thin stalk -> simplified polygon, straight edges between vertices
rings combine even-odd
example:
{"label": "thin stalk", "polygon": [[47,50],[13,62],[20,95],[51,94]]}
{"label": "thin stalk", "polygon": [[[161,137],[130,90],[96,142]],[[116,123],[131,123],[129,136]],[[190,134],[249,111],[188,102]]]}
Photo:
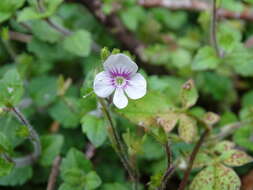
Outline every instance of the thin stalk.
{"label": "thin stalk", "polygon": [[167,158],[167,168],[163,176],[162,181],[160,187],[158,187],[158,190],[165,190],[169,180],[175,170],[176,167],[172,165],[172,155],[170,147],[168,141],[165,145],[166,154]]}
{"label": "thin stalk", "polygon": [[29,132],[30,132],[29,139],[33,145],[34,151],[33,153],[23,157],[17,158],[11,158],[11,160],[15,163],[16,167],[22,167],[33,164],[39,157],[41,153],[41,145],[40,141],[39,136],[32,126],[22,113],[21,113],[19,109],[15,107],[14,106],[11,110],[21,123],[28,128]]}
{"label": "thin stalk", "polygon": [[61,160],[62,160],[60,156],[57,156],[54,161],[53,164],[49,178],[47,186],[47,189],[45,190],[54,190],[55,188],[56,183],[58,175],[59,175],[59,166],[60,168]]}
{"label": "thin stalk", "polygon": [[132,165],[131,165],[124,146],[116,129],[113,123],[113,121],[109,111],[103,99],[101,98],[99,98],[100,104],[101,102],[103,112],[109,123],[108,132],[111,142],[115,151],[118,155],[123,165],[127,171],[130,177],[134,183],[133,185],[133,189],[136,190],[138,189],[138,175],[136,171]]}
{"label": "thin stalk", "polygon": [[204,142],[204,141],[209,134],[210,130],[211,129],[207,127],[204,132],[201,136],[199,140],[195,146],[193,152],[191,153],[189,161],[188,166],[185,172],[182,180],[179,186],[178,190],[184,190],[186,187],[189,177],[190,174],[192,170],[194,162],[199,151],[201,147]]}
{"label": "thin stalk", "polygon": [[[57,31],[65,36],[68,36],[72,34],[72,32],[58,24],[53,21],[49,18],[45,18],[44,21],[50,26]],[[36,1],[38,2],[38,8],[41,13],[43,13],[45,11],[44,4],[44,0],[40,0]]]}
{"label": "thin stalk", "polygon": [[211,33],[210,37],[211,39],[211,43],[215,50],[218,57],[220,57],[220,52],[217,40],[217,9],[216,0],[213,0],[212,5],[212,13],[211,26],[211,30],[210,34]]}

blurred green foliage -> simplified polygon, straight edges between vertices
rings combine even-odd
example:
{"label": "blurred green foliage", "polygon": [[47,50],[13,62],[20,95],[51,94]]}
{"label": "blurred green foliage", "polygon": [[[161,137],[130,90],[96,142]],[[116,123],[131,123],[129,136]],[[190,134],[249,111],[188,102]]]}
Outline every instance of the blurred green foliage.
{"label": "blurred green foliage", "polygon": [[[92,12],[79,2],[73,3],[61,0],[0,0],[0,28],[1,32],[0,53],[0,190],[38,190],[45,189],[53,162],[57,156],[61,155],[60,174],[56,183],[58,190],[111,190],[115,189],[124,190],[130,189],[131,185],[116,153],[112,150],[106,129],[108,124],[101,111],[96,97],[93,91],[93,79],[102,66],[102,62],[107,58],[111,51],[118,52],[114,48],[124,49],[124,45],[113,36],[117,27],[109,30],[94,17]],[[117,17],[135,38],[141,41],[144,47],[136,59],[137,64],[142,63],[140,68],[148,83],[148,94],[140,100],[131,100],[127,108],[122,110],[112,108],[113,122],[122,135],[128,151],[139,167],[141,179],[140,189],[156,189],[160,182],[166,166],[166,155],[162,145],[168,139],[174,142],[171,146],[174,158],[179,164],[175,181],[169,184],[172,189],[182,177],[185,162],[205,127],[198,121],[207,117],[213,128],[212,137],[222,132],[227,125],[235,122],[253,120],[253,46],[248,47],[245,43],[251,36],[253,31],[252,22],[240,19],[219,19],[217,26],[217,40],[221,53],[219,57],[209,42],[211,13],[207,11],[195,12],[180,10],[170,10],[161,7],[145,8],[138,4],[137,0],[102,0],[101,14]],[[235,142],[244,152],[238,150],[233,147],[229,150],[220,150],[222,141],[208,144],[200,153],[194,166],[195,171],[199,172],[189,186],[190,190],[206,189],[211,190],[215,183],[218,190],[237,190],[240,185],[240,181],[232,166],[247,172],[252,169],[250,165],[241,166],[253,160],[248,156],[253,154],[253,123],[248,121],[226,139]],[[3,110],[14,106],[19,107],[39,134],[43,151],[35,165],[18,168],[10,161],[5,158],[6,154],[16,157],[32,152],[33,148],[29,142],[29,131],[8,111]],[[252,9],[253,0],[220,0],[220,7],[235,12],[242,12],[246,6]],[[87,155],[88,147],[92,147],[92,155],[90,159]],[[210,111],[218,114],[220,118],[219,122],[215,114],[210,115],[216,118],[209,118]],[[160,70],[147,71],[150,65]],[[100,58],[100,52],[103,47],[109,48],[103,51]],[[228,189],[232,179],[234,184]],[[230,159],[239,156],[237,160]]]}

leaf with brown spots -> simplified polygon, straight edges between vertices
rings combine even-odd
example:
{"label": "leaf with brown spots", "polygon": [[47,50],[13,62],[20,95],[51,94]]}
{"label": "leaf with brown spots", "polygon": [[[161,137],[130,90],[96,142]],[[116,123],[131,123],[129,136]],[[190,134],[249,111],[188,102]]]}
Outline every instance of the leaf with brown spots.
{"label": "leaf with brown spots", "polygon": [[214,148],[214,151],[220,153],[224,153],[224,151],[232,150],[235,146],[235,144],[233,142],[229,141],[221,141],[221,142],[217,144]]}
{"label": "leaf with brown spots", "polygon": [[246,153],[240,150],[233,149],[235,150],[230,150],[225,153],[227,156],[228,157],[224,159],[223,162],[225,164],[232,167],[235,167],[244,165],[253,161],[253,158],[251,157]]}
{"label": "leaf with brown spots", "polygon": [[179,137],[185,141],[186,143],[190,143],[193,142],[197,135],[197,124],[196,120],[186,115],[181,114],[180,117],[178,129]]}
{"label": "leaf with brown spots", "polygon": [[174,113],[172,112],[168,112],[170,113],[163,114],[159,114],[156,119],[158,125],[162,127],[166,132],[171,132],[173,130],[177,123],[178,122],[179,114]]}
{"label": "leaf with brown spots", "polygon": [[241,185],[240,179],[239,178],[235,172],[230,168],[224,166],[220,164],[221,165],[210,166],[206,168],[199,173],[195,177],[192,182],[190,186],[189,190],[239,190]]}

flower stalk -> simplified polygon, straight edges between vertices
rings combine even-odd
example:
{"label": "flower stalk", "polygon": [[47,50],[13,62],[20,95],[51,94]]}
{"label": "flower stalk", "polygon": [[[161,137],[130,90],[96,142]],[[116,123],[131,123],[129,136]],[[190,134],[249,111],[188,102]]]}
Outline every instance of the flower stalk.
{"label": "flower stalk", "polygon": [[113,121],[109,111],[104,100],[105,99],[99,98],[99,101],[102,107],[102,112],[103,110],[104,115],[108,121],[109,122],[109,126],[107,128],[109,137],[113,147],[115,151],[118,155],[123,165],[127,171],[131,179],[134,183],[133,186],[133,190],[137,190],[138,188],[138,173],[137,171],[130,162],[128,157],[127,152],[119,135],[113,123]]}

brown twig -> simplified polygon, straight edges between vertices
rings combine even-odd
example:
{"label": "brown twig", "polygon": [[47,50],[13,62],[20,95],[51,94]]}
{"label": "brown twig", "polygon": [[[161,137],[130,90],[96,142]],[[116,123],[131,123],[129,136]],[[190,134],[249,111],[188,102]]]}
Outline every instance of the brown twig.
{"label": "brown twig", "polygon": [[220,52],[217,40],[217,26],[216,28],[217,24],[217,9],[216,0],[212,0],[213,4],[212,5],[212,14],[211,25],[210,29],[211,27],[211,32],[209,33],[211,33],[210,37],[211,43],[216,52],[216,54],[219,58],[220,56]]}
{"label": "brown twig", "polygon": [[9,36],[11,40],[19,41],[20,42],[27,43],[31,41],[32,37],[31,35],[21,33],[13,31],[9,31]]}
{"label": "brown twig", "polygon": [[54,161],[52,167],[48,182],[47,186],[47,190],[54,190],[57,179],[57,177],[59,174],[59,169],[61,161],[61,157],[59,156],[57,156]]}
{"label": "brown twig", "polygon": [[[182,0],[178,1],[174,0],[139,0],[139,4],[142,6],[149,8],[156,7],[162,7],[167,8],[171,10],[181,10],[198,11],[196,12],[202,11],[206,11],[212,8],[212,5],[205,1],[195,0]],[[253,21],[253,12],[247,7],[245,7],[243,12],[235,12],[223,9],[219,9],[217,12],[217,17],[220,18],[236,19],[240,19],[248,21]]]}
{"label": "brown twig", "polygon": [[193,167],[194,161],[201,147],[204,142],[205,138],[209,135],[210,129],[208,128],[206,128],[204,132],[201,136],[199,140],[195,146],[193,151],[190,156],[189,162],[187,168],[185,172],[182,180],[179,186],[178,190],[184,190],[187,184],[189,176]]}

